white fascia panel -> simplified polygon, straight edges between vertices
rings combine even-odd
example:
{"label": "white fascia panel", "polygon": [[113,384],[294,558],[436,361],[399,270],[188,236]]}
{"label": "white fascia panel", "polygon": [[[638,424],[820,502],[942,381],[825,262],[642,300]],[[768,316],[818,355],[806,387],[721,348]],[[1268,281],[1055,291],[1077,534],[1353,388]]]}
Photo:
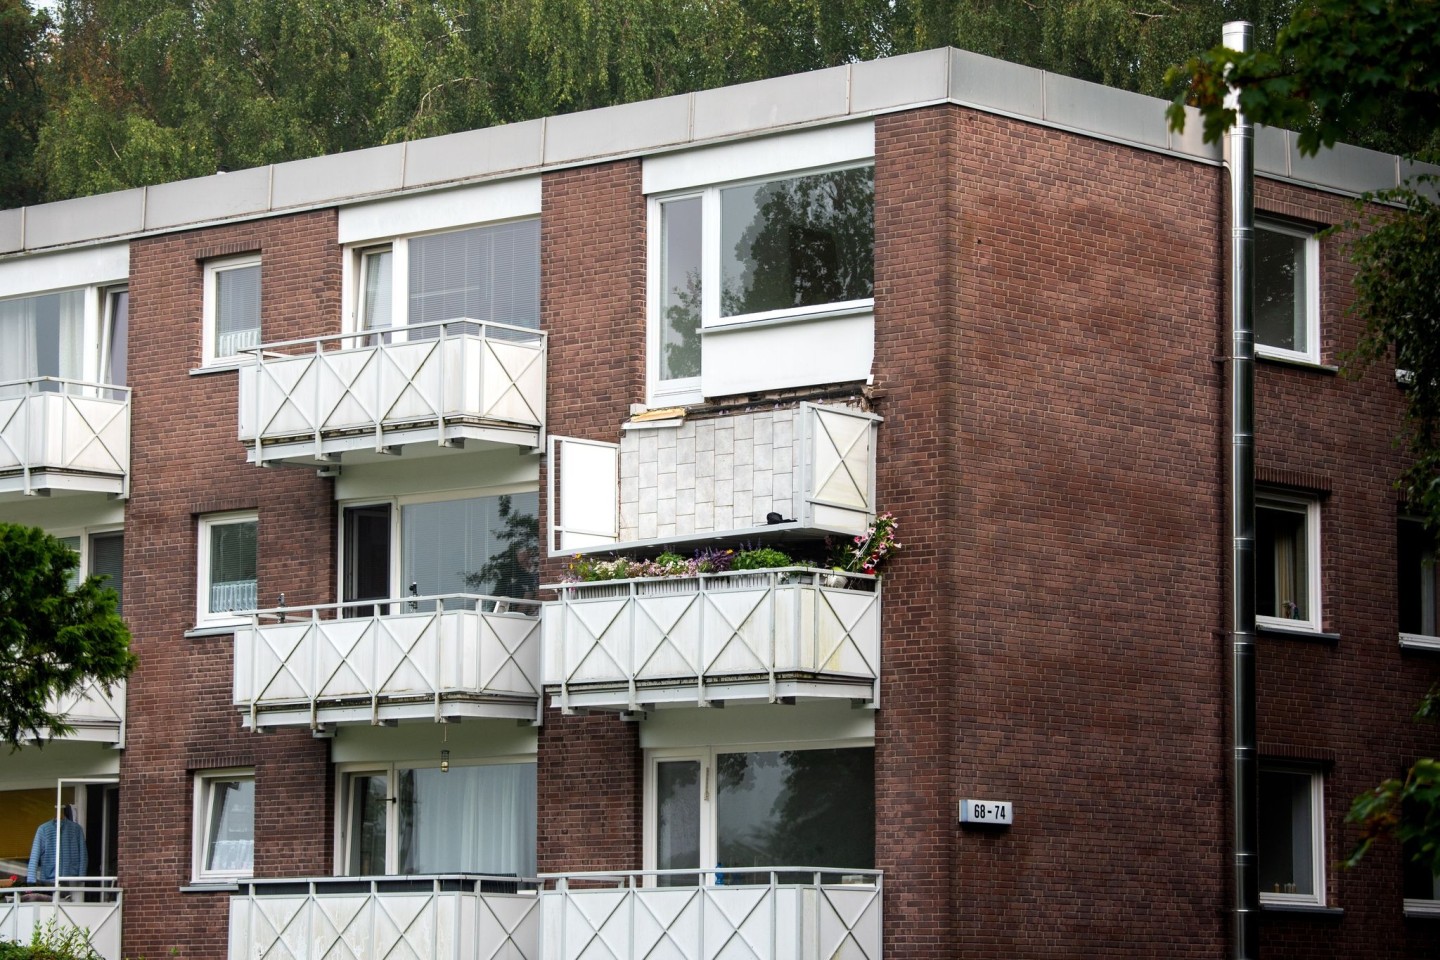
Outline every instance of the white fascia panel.
{"label": "white fascia panel", "polygon": [[541,182],[538,175],[488,183],[454,190],[427,193],[341,208],[338,219],[338,242],[343,245],[349,245],[539,215],[541,211]]}
{"label": "white fascia panel", "polygon": [[37,255],[0,263],[0,298],[82,287],[127,282],[129,274],[129,243],[122,243],[44,255]]}
{"label": "white fascia panel", "polygon": [[710,147],[646,158],[643,170],[643,189],[646,194],[664,193],[725,182],[744,180],[776,173],[823,167],[872,159],[875,151],[874,124],[869,121],[813,129],[772,137],[745,140]]}

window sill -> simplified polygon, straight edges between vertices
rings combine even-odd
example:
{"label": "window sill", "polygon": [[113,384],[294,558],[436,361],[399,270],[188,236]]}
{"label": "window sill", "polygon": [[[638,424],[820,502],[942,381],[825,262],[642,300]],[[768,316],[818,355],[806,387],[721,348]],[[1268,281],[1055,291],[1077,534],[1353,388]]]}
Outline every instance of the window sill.
{"label": "window sill", "polygon": [[204,624],[193,627],[184,632],[183,637],[189,639],[194,639],[225,635],[232,635],[239,629],[247,625],[249,621],[237,621],[217,624]]}
{"label": "window sill", "polygon": [[219,360],[206,363],[199,367],[189,370],[189,376],[200,376],[232,372],[251,365],[255,362],[254,358],[247,357],[242,359],[235,359]]}
{"label": "window sill", "polygon": [[874,313],[874,300],[861,301],[828,308],[815,308],[758,314],[751,317],[738,317],[702,322],[701,337],[771,326],[794,324],[855,316],[866,316]]}
{"label": "window sill", "polygon": [[1255,359],[1279,365],[1333,375],[1338,375],[1341,369],[1337,366],[1323,363],[1317,360],[1307,359],[1302,357],[1264,352],[1263,348],[1257,345],[1255,349]]}
{"label": "window sill", "polygon": [[1261,908],[1263,912],[1306,914],[1316,915],[1339,918],[1344,916],[1343,908],[1325,906],[1318,904],[1290,903],[1280,903],[1261,901]]}
{"label": "window sill", "polygon": [[1330,632],[1301,628],[1290,628],[1265,624],[1257,624],[1256,631],[1258,635],[1276,638],[1317,641],[1333,644],[1338,642],[1341,638],[1339,633]]}
{"label": "window sill", "polygon": [[1440,652],[1440,637],[1425,635],[1401,633],[1399,637],[1399,644],[1402,649],[1422,651],[1429,651]]}
{"label": "window sill", "polygon": [[1440,900],[1430,900],[1405,898],[1403,910],[1405,916],[1411,918],[1440,919]]}
{"label": "window sill", "polygon": [[185,893],[235,893],[239,891],[239,881],[217,881],[213,882],[203,881],[194,881],[190,885],[180,887],[178,892]]}

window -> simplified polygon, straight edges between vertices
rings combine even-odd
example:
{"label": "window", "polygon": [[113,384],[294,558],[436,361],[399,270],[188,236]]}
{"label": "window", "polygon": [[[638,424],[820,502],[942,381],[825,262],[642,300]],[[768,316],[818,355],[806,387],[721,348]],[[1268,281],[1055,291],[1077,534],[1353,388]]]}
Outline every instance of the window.
{"label": "window", "polygon": [[405,875],[467,872],[504,876],[532,877],[536,870],[536,765],[532,762],[506,763],[452,763],[443,771],[432,759],[423,766],[402,764],[344,770],[341,774],[339,856],[344,876]]}
{"label": "window", "polygon": [[118,386],[126,386],[128,373],[128,288],[115,288],[104,291],[104,310],[101,347],[102,382]]}
{"label": "window", "polygon": [[873,308],[873,165],[866,164],[714,187],[651,199],[652,233],[657,239],[651,253],[655,276],[651,310],[650,375],[652,399],[699,400],[704,332],[735,324],[866,310]]}
{"label": "window", "polygon": [[1319,772],[1310,768],[1278,765],[1262,765],[1259,778],[1258,866],[1261,902],[1281,904],[1324,904],[1324,866],[1322,778]]}
{"label": "window", "polygon": [[[1420,851],[1420,841],[1412,840],[1402,847],[1403,867],[1403,886],[1404,908],[1408,914],[1440,915],[1440,874],[1433,873],[1426,863],[1416,861],[1415,857]],[[1404,816],[1408,819],[1421,817],[1420,811],[1408,805],[1404,811]]]}
{"label": "window", "polygon": [[[539,220],[529,219],[395,240],[388,244],[361,248],[355,251],[358,280],[355,297],[356,328],[365,332],[460,319],[537,329],[539,325]],[[436,336],[433,328],[426,332],[412,332],[410,336]]]}
{"label": "window", "polygon": [[1256,577],[1257,623],[1262,626],[1319,631],[1321,627],[1320,600],[1319,505],[1314,499],[1263,493],[1256,500]]}
{"label": "window", "polygon": [[247,359],[245,352],[261,344],[261,262],[258,255],[208,262],[204,271],[204,362],[209,364]]}
{"label": "window", "polygon": [[[476,594],[532,599],[538,597],[538,492],[444,500],[402,498],[398,501],[348,505],[342,508],[341,590],[344,603],[402,597],[413,591],[415,596],[431,597],[449,594]],[[368,605],[354,607],[351,614],[369,616],[372,608]],[[418,607],[433,608],[433,602],[421,603]]]}
{"label": "window", "polygon": [[249,877],[253,870],[255,785],[253,770],[227,770],[202,772],[195,777],[193,876],[198,881],[221,881]]}
{"label": "window", "polygon": [[120,601],[117,605],[117,612],[123,613],[123,531],[107,531],[81,535],[62,536],[58,538],[80,556],[80,564],[72,574],[70,585],[72,589],[85,577],[92,575],[106,577],[105,585],[115,591]]}
{"label": "window", "polygon": [[1397,546],[1398,560],[1397,580],[1399,608],[1398,612],[1399,632],[1403,635],[1421,638],[1437,638],[1436,609],[1436,559],[1434,538],[1426,531],[1422,521],[1402,517],[1398,522]]}
{"label": "window", "polygon": [[0,301],[0,383],[41,378],[83,379],[86,293],[83,289],[59,292]]}
{"label": "window", "polygon": [[235,613],[257,609],[258,602],[257,555],[258,515],[254,513],[235,513],[208,516],[201,519],[199,531],[198,600],[197,625],[233,624],[242,620]]}
{"label": "window", "polygon": [[1254,328],[1257,354],[1319,364],[1319,244],[1313,232],[1272,221],[1258,220],[1255,229]]}
{"label": "window", "polygon": [[[656,870],[725,869],[718,882],[743,882],[744,873],[730,873],[730,869],[804,865],[846,870],[873,869],[875,826],[873,746],[811,749],[749,749],[730,747],[696,751],[656,750],[648,763],[647,858]],[[678,874],[659,883],[694,884],[692,875]]]}

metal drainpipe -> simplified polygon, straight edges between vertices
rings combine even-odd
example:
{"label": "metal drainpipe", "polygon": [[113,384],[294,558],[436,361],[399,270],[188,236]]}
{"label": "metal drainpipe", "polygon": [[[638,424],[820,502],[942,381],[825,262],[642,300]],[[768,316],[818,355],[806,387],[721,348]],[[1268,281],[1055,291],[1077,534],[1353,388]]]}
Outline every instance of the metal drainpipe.
{"label": "metal drainpipe", "polygon": [[[1259,905],[1257,847],[1258,819],[1258,767],[1255,708],[1255,523],[1253,370],[1254,366],[1253,309],[1254,208],[1253,203],[1253,125],[1239,112],[1227,135],[1230,179],[1232,346],[1230,400],[1232,446],[1231,479],[1232,582],[1231,586],[1232,640],[1231,714],[1233,745],[1232,798],[1234,868],[1233,956],[1239,960],[1259,958]],[[1223,45],[1240,53],[1251,50],[1252,26],[1246,22],[1229,22],[1223,26]],[[1233,92],[1227,103],[1239,109]]]}

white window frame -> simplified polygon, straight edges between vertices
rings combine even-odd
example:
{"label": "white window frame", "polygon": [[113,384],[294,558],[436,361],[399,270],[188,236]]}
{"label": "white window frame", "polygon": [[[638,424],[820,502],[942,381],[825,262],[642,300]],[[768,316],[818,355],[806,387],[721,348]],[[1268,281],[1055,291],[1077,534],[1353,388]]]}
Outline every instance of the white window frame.
{"label": "white window frame", "polygon": [[[216,310],[219,274],[233,270],[251,267],[261,267],[262,298],[263,296],[264,273],[261,254],[253,253],[240,256],[220,258],[205,261],[203,281],[203,324],[202,365],[206,367],[220,367],[233,366],[254,362],[257,354],[245,352],[222,356],[218,355],[216,339],[218,334]],[[257,341],[263,343],[263,303],[262,299],[261,316],[257,318],[259,326]]]}
{"label": "white window frame", "polygon": [[1256,340],[1254,347],[1257,356],[1315,365],[1321,364],[1320,333],[1320,243],[1315,231],[1262,216],[1257,216],[1255,227],[1257,231],[1264,230],[1305,240],[1303,251],[1306,273],[1304,315],[1305,350],[1294,350],[1266,345]]}
{"label": "white window frame", "polygon": [[200,517],[198,523],[197,591],[196,626],[201,627],[239,625],[249,622],[247,617],[226,613],[209,613],[210,569],[210,548],[212,531],[217,527],[249,522],[257,523],[257,565],[258,561],[258,532],[259,516],[258,511],[236,511],[224,513],[207,514]]}
{"label": "white window frame", "polygon": [[[1440,586],[1437,582],[1437,549],[1433,541],[1421,548],[1421,585],[1420,596],[1422,611],[1422,631],[1415,633],[1400,631],[1399,635],[1402,646],[1420,649],[1440,650]],[[1424,522],[1420,518],[1409,516],[1400,516],[1397,523],[1397,554],[1400,546],[1400,531],[1402,524],[1418,528],[1418,536],[1425,537]],[[1399,570],[1397,565],[1397,577],[1412,572]]]}
{"label": "white window frame", "polygon": [[[701,871],[714,868],[718,847],[718,783],[716,771],[718,754],[768,752],[791,750],[830,750],[863,748],[874,749],[876,742],[868,737],[818,741],[789,741],[761,743],[717,744],[698,746],[657,747],[645,749],[643,783],[643,861],[645,870],[657,870],[656,826],[658,814],[657,769],[660,762],[695,761],[701,764],[702,790],[699,833]],[[656,877],[646,877],[646,885],[655,886]],[[855,866],[835,863],[835,867]]]}
{"label": "white window frame", "polygon": [[703,400],[701,376],[660,380],[660,356],[663,334],[661,275],[664,252],[662,242],[662,206],[668,202],[696,198],[701,199],[701,306],[700,329],[703,372],[704,337],[707,331],[785,321],[792,321],[874,312],[874,297],[846,301],[780,309],[728,317],[721,317],[721,194],[722,190],[851,169],[874,168],[872,158],[797,169],[783,169],[741,179],[713,183],[693,188],[655,194],[647,197],[647,334],[646,346],[647,398],[649,406],[697,403]]}
{"label": "white window frame", "polygon": [[0,295],[0,301],[27,300],[58,294],[77,292],[83,293],[80,369],[73,379],[91,383],[107,383],[109,375],[109,358],[105,353],[107,346],[105,330],[111,320],[109,298],[111,294],[127,290],[129,285],[123,282],[112,284],[81,285]]}
{"label": "white window frame", "polygon": [[255,837],[254,817],[259,799],[257,791],[252,811],[251,838],[251,865],[249,870],[210,870],[205,865],[211,824],[212,796],[216,783],[236,781],[255,781],[254,768],[226,768],[197,771],[194,775],[192,822],[192,880],[198,883],[227,883],[253,876]]}
{"label": "white window frame", "polygon": [[1322,770],[1312,765],[1280,761],[1261,761],[1260,771],[1304,775],[1310,778],[1311,839],[1311,854],[1313,894],[1278,892],[1261,890],[1259,894],[1261,903],[1279,906],[1324,906],[1326,902],[1326,877],[1327,869],[1325,857],[1324,775]]}
{"label": "white window frame", "polygon": [[114,534],[118,533],[124,536],[124,525],[112,523],[78,527],[62,528],[46,532],[60,540],[79,538],[79,548],[71,547],[80,555],[80,562],[77,571],[78,578],[82,581],[91,574],[91,538],[98,535]]}
{"label": "white window frame", "polygon": [[[1267,615],[1256,615],[1257,626],[1285,631],[1321,632],[1323,622],[1321,552],[1321,512],[1318,498],[1294,494],[1286,494],[1264,491],[1256,494],[1256,510],[1267,509],[1303,514],[1305,520],[1307,596],[1309,610],[1306,619],[1296,619]],[[1273,576],[1274,557],[1261,557],[1256,555],[1256,576]]]}
{"label": "white window frame", "polygon": [[[399,858],[399,804],[396,795],[399,770],[437,767],[442,760],[433,758],[345,762],[335,764],[334,849],[333,862],[336,876],[349,876],[350,838],[349,779],[357,775],[384,775],[387,783],[386,825],[385,876],[398,876]],[[536,764],[535,755],[518,754],[492,757],[469,757],[449,760],[450,768],[491,765]],[[536,802],[538,815],[539,797],[539,782],[537,769]],[[538,834],[536,855],[538,863]]]}

